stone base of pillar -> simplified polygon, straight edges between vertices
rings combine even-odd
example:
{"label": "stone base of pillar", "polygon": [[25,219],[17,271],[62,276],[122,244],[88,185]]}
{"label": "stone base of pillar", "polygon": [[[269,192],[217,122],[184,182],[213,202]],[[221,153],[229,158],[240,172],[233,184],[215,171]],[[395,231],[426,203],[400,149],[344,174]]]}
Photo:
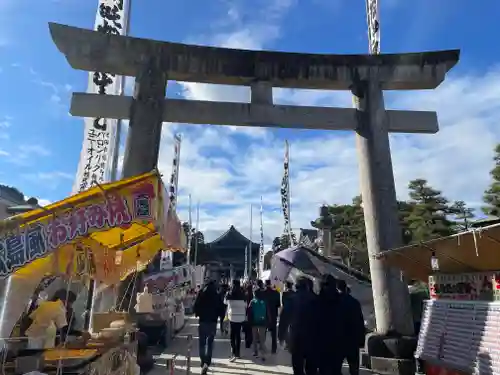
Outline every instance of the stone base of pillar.
{"label": "stone base of pillar", "polygon": [[413,359],[417,344],[418,338],[414,336],[386,335],[382,335],[375,333],[371,333],[366,336],[365,347],[370,357],[379,357],[401,359]]}
{"label": "stone base of pillar", "polygon": [[416,368],[414,354],[417,344],[418,338],[413,336],[380,335],[375,333],[369,333],[366,338],[366,350],[370,363],[370,369],[378,374],[395,375],[411,375],[415,374]]}
{"label": "stone base of pillar", "polygon": [[370,370],[378,374],[387,375],[414,375],[416,371],[415,361],[411,359],[397,359],[393,358],[371,357],[371,365]]}

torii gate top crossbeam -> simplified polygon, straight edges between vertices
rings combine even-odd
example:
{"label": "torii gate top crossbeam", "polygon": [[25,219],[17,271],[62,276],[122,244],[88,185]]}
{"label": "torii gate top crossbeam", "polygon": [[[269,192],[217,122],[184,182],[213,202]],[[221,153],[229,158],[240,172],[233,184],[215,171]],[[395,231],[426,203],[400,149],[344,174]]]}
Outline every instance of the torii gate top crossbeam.
{"label": "torii gate top crossbeam", "polygon": [[57,47],[66,57],[69,63],[74,69],[104,72],[125,76],[136,76],[145,60],[152,56],[159,57],[170,80],[248,86],[256,80],[265,81],[275,87],[310,89],[349,90],[353,82],[368,78],[369,72],[374,67],[378,68],[378,77],[384,90],[434,89],[443,81],[447,72],[459,61],[459,50],[401,54],[359,55],[306,54],[300,53],[243,50],[189,45],[122,36],[107,35],[99,32],[54,23],[50,23],[50,32]]}

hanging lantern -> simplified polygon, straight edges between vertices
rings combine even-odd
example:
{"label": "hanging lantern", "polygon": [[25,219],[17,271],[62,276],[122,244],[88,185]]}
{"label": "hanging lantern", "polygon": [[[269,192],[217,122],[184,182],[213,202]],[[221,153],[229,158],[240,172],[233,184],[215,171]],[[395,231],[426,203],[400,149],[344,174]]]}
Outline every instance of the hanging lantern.
{"label": "hanging lantern", "polygon": [[439,271],[439,262],[437,257],[436,256],[435,252],[432,252],[431,263],[431,267],[433,271]]}

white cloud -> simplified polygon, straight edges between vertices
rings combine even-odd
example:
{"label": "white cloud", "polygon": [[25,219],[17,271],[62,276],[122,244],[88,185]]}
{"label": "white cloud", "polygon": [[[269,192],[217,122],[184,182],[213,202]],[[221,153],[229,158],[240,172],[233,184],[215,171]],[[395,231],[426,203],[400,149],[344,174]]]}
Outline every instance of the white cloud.
{"label": "white cloud", "polygon": [[39,199],[38,201],[39,205],[43,207],[46,206],[50,205],[52,202],[52,201],[45,199]]}
{"label": "white cloud", "polygon": [[[494,69],[482,75],[464,76],[451,76],[441,87],[434,91],[394,94],[387,97],[387,106],[391,108],[437,110],[440,121],[440,132],[435,135],[391,135],[391,147],[398,197],[406,199],[408,181],[415,178],[426,178],[432,186],[443,191],[450,200],[465,200],[476,207],[480,205],[482,193],[490,181],[489,171],[492,167],[493,148],[500,139],[500,102],[494,99],[500,97],[500,69]],[[279,194],[283,165],[284,139],[275,131],[269,129],[265,138],[246,137],[243,142],[222,127],[175,125],[164,127],[160,166],[168,181],[171,169],[173,133],[177,131],[185,133],[181,151],[179,203],[182,217],[187,218],[187,195],[192,194],[194,202],[201,201],[200,221],[202,229],[208,231],[207,238],[213,238],[234,223],[245,235],[249,233],[249,207],[252,202],[255,206],[253,232],[254,241],[259,239],[258,208],[261,194],[264,202],[264,228],[267,242],[281,233],[283,226]],[[306,227],[317,216],[319,206],[324,203],[346,203],[359,193],[358,169],[354,133],[318,131],[291,142],[291,160],[292,224],[295,228]],[[301,103],[344,106],[350,99],[349,94],[307,93],[299,91],[290,96],[300,98]],[[214,146],[221,147],[221,156],[207,157],[207,150]]]}
{"label": "white cloud", "polygon": [[[281,131],[250,128],[170,124],[164,127],[159,166],[168,182],[171,171],[174,132],[185,133],[181,149],[179,205],[181,217],[187,219],[188,194],[201,203],[200,224],[208,239],[213,239],[232,224],[248,236],[250,231],[250,203],[255,205],[252,235],[257,242],[260,237],[258,211],[261,195],[264,202],[264,229],[267,245],[283,230],[283,220],[280,208],[280,186],[283,169],[284,138]],[[437,135],[391,135],[391,146],[398,198],[407,199],[407,181],[416,178],[426,178],[432,186],[441,190],[451,200],[464,200],[475,206],[480,205],[482,192],[489,183],[489,171],[492,166],[493,147],[500,138],[498,125],[500,118],[500,70],[492,68],[490,72],[480,75],[460,76],[452,75],[438,90],[391,94],[386,97],[387,108],[437,110],[441,128]],[[319,206],[324,203],[348,203],[355,196],[360,194],[354,133],[318,131],[294,139],[291,143],[291,185],[292,205],[291,220],[294,228],[309,227],[309,222],[317,217]],[[239,7],[231,6],[224,24],[225,31],[191,39],[187,42],[238,48],[262,49],[279,37],[279,19],[293,3],[286,1],[267,1],[271,16],[254,21],[243,16]],[[275,103],[348,107],[352,106],[350,93],[312,90],[292,90],[274,89]],[[189,83],[181,83],[184,89],[183,94],[187,99],[249,102],[249,88]]]}

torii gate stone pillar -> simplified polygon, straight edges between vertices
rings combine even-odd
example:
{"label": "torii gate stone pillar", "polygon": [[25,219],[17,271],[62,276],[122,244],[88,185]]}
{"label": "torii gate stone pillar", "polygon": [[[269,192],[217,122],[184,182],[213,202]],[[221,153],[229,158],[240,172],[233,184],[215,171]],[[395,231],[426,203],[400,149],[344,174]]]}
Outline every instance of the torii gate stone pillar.
{"label": "torii gate stone pillar", "polygon": [[[390,269],[372,255],[401,245],[401,234],[398,221],[396,196],[388,136],[388,132],[436,134],[438,127],[436,112],[384,110],[383,90],[403,90],[434,89],[444,80],[447,72],[459,61],[458,50],[404,54],[360,55],[326,55],[242,50],[197,46],[112,35],[51,23],[50,28],[52,39],[74,69],[137,77],[134,97],[78,93],[74,93],[70,111],[73,116],[130,119],[130,128],[126,148],[124,175],[128,176],[148,171],[156,166],[162,122],[336,130],[351,130],[356,132],[360,174],[377,327],[377,331],[381,336],[393,332],[405,335],[413,335],[413,326],[408,291],[397,271]],[[165,98],[166,77],[171,80],[194,82],[251,86],[251,103],[212,102]],[[333,108],[273,105],[272,87],[335,90],[351,90],[355,98],[355,108]]]}

